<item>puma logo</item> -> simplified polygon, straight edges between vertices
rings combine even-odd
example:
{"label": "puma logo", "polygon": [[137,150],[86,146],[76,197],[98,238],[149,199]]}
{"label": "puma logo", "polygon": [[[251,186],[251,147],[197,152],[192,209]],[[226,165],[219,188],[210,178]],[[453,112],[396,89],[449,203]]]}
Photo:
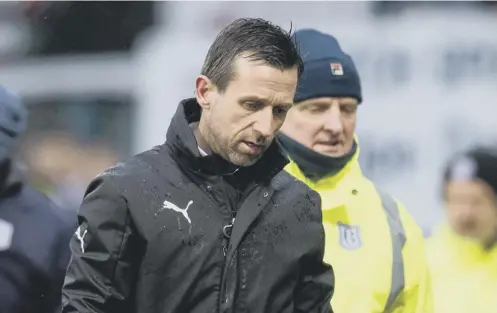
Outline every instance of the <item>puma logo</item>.
{"label": "puma logo", "polygon": [[193,202],[192,200],[189,201],[187,205],[184,209],[180,208],[174,204],[166,200],[165,202],[164,200],[163,207],[164,209],[168,209],[181,213],[191,226],[191,220],[188,214],[188,209]]}
{"label": "puma logo", "polygon": [[79,226],[76,231],[75,233],[76,237],[80,242],[80,247],[83,254],[85,252],[84,243],[84,237],[85,237],[87,233],[87,228],[81,235],[81,226]]}

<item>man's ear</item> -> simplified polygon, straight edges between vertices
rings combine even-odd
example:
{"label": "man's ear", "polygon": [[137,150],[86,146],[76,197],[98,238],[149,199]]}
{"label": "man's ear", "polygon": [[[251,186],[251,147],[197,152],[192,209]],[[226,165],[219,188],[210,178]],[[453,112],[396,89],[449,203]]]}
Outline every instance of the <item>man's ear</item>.
{"label": "man's ear", "polygon": [[203,75],[199,75],[201,76],[197,76],[195,83],[195,91],[196,99],[198,103],[202,109],[209,109],[211,105],[214,101],[213,97],[215,96],[216,88],[215,86],[209,78]]}

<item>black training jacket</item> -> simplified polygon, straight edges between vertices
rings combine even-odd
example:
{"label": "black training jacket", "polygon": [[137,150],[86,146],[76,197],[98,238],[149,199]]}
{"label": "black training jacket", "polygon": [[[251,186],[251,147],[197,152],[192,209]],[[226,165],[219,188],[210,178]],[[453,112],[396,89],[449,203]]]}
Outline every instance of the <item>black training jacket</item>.
{"label": "black training jacket", "polygon": [[[190,124],[199,121],[201,109],[193,98],[181,102],[168,130],[166,143],[134,157],[106,171],[91,182],[79,212],[79,228],[71,241],[72,258],[65,279],[62,298],[63,312],[120,313],[212,313],[222,312],[283,313],[298,312],[315,313],[332,312],[329,304],[334,288],[334,277],[331,267],[323,263],[324,239],[319,195],[281,169],[288,163],[276,141],[255,165],[238,169],[215,155],[201,157]],[[234,208],[229,204],[226,184],[244,185],[241,199]]]}

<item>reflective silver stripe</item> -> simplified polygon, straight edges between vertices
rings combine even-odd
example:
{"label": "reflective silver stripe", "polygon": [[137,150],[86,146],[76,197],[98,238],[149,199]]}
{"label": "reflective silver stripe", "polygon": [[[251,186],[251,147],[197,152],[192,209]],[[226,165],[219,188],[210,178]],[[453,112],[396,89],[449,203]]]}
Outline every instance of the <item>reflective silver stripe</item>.
{"label": "reflective silver stripe", "polygon": [[395,200],[388,194],[380,190],[378,190],[382,202],[383,208],[386,214],[392,240],[392,272],[390,293],[386,303],[384,312],[388,312],[395,300],[399,297],[405,286],[405,278],[404,265],[402,253],[402,250],[406,241],[406,235],[399,214],[399,209]]}

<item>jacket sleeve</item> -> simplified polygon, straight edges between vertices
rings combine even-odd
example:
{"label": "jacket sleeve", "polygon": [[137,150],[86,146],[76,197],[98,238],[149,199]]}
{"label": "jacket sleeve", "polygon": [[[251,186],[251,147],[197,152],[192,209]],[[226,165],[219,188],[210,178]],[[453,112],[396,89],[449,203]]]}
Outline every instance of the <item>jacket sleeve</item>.
{"label": "jacket sleeve", "polygon": [[421,229],[405,209],[402,204],[398,203],[402,220],[406,233],[406,243],[403,250],[403,256],[405,268],[405,281],[406,285],[402,297],[403,301],[399,301],[393,309],[393,313],[434,313],[431,282],[425,248],[425,240]]}
{"label": "jacket sleeve", "polygon": [[29,285],[29,281],[28,276],[22,262],[16,259],[15,256],[11,251],[12,239],[14,232],[14,228],[13,224],[0,218],[0,300],[0,312],[14,312],[19,311],[18,304],[22,303],[21,299],[27,296],[22,293],[23,290],[26,290]]}
{"label": "jacket sleeve", "polygon": [[57,234],[57,240],[54,245],[51,254],[53,257],[50,276],[54,291],[50,295],[50,299],[48,299],[48,295],[45,295],[46,300],[49,307],[48,312],[60,312],[61,308],[61,287],[63,284],[66,271],[70,258],[69,242],[76,227],[76,211],[60,211],[57,213],[66,214],[70,217],[73,217],[72,221],[68,218],[63,220]]}
{"label": "jacket sleeve", "polygon": [[[65,231],[65,224],[58,219],[44,220],[40,221],[37,217],[33,218],[25,214],[19,217],[24,220],[14,219],[14,224],[0,219],[0,261],[0,312],[31,312],[54,313],[58,308],[60,312],[61,288],[68,260],[69,248],[67,244],[72,232]],[[35,198],[33,203],[26,202],[30,205],[44,206],[44,198]],[[43,209],[56,209],[49,206]],[[12,237],[6,242],[5,240],[7,236]],[[9,236],[10,231],[15,237]],[[37,234],[35,240],[33,234]],[[47,230],[48,224],[51,228]],[[15,230],[14,225],[18,226]]]}
{"label": "jacket sleeve", "polygon": [[30,284],[29,273],[25,268],[23,263],[12,254],[8,252],[2,251],[0,254],[0,312],[20,312],[25,309],[23,304],[26,299],[30,299],[28,290],[30,290]]}
{"label": "jacket sleeve", "polygon": [[310,203],[309,205],[316,206],[319,213],[319,220],[314,221],[319,231],[319,245],[303,261],[301,267],[303,274],[295,295],[295,313],[333,313],[331,306],[331,299],[334,292],[335,277],[332,267],[324,262],[324,256],[325,240],[324,229],[322,224],[321,205],[321,198],[316,192],[311,191],[310,197],[305,197]]}
{"label": "jacket sleeve", "polygon": [[[78,213],[78,222],[79,226],[70,241],[71,257],[66,274],[62,291],[62,313],[82,312],[89,313],[102,313],[129,312],[134,305],[130,305],[130,294],[135,282],[141,256],[136,232],[133,228],[126,200],[116,189],[114,183],[109,176],[101,176],[91,182]],[[124,179],[119,176],[114,179]]]}

